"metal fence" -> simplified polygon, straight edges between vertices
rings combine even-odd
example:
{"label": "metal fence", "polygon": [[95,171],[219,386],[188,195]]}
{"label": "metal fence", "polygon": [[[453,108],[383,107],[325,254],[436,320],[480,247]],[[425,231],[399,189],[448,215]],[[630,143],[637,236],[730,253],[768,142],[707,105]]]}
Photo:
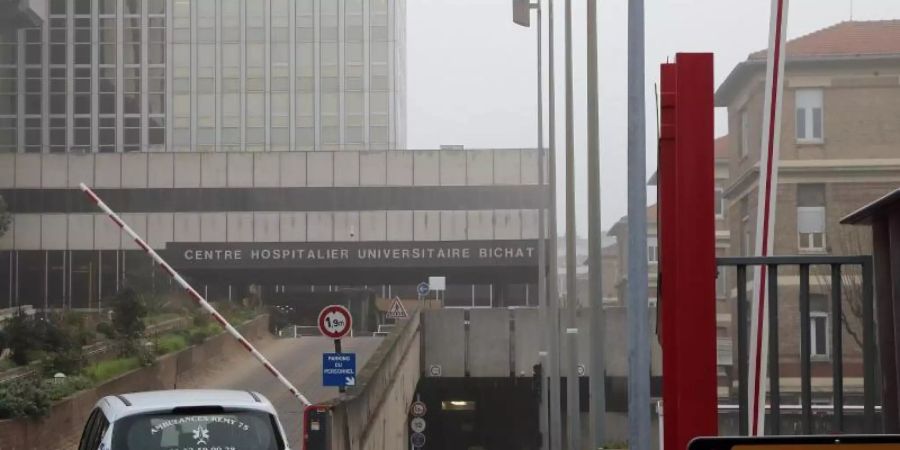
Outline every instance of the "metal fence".
{"label": "metal fence", "polygon": [[830,296],[832,395],[833,412],[829,432],[846,433],[845,412],[853,407],[844,406],[843,316],[843,270],[848,266],[861,268],[861,314],[863,369],[863,400],[862,411],[866,432],[878,432],[882,428],[876,418],[876,381],[877,361],[873,291],[873,265],[871,256],[775,256],[771,257],[721,257],[716,260],[720,268],[733,266],[736,270],[738,356],[737,361],[738,383],[738,430],[741,435],[748,434],[748,381],[749,344],[747,271],[748,267],[766,266],[769,309],[769,364],[770,396],[767,421],[767,434],[781,435],[782,414],[779,357],[779,268],[798,267],[799,276],[800,358],[800,432],[805,435],[823,431],[819,426],[814,427],[811,360],[810,267],[823,266],[830,269],[831,283]]}

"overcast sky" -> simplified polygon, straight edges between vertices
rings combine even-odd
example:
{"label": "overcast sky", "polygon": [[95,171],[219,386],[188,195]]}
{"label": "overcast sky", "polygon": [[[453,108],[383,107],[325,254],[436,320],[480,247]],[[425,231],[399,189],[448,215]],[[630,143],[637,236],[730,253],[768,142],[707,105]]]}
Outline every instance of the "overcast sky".
{"label": "overcast sky", "polygon": [[[536,32],[511,23],[511,0],[407,0],[408,94],[408,144],[410,148],[436,148],[442,144],[462,144],[469,148],[536,147]],[[658,80],[659,64],[679,52],[708,51],[715,53],[715,83],[721,83],[736,64],[767,45],[770,0],[646,0],[646,76],[648,123],[648,145],[655,145],[656,116],[653,89]],[[627,0],[603,0],[599,2],[600,90],[600,123],[603,229],[607,229],[626,213],[626,128]],[[797,37],[851,18],[858,20],[900,19],[900,0],[792,0],[789,13],[788,37]],[[585,32],[585,0],[573,0],[574,79],[578,222],[579,235],[586,233],[586,179]],[[559,193],[563,193],[563,34],[564,0],[556,0],[557,117]],[[716,136],[728,133],[722,110],[717,112]],[[648,152],[648,177],[656,168],[655,150]],[[565,203],[560,197],[560,218]],[[651,190],[648,197],[651,203],[656,193]]]}

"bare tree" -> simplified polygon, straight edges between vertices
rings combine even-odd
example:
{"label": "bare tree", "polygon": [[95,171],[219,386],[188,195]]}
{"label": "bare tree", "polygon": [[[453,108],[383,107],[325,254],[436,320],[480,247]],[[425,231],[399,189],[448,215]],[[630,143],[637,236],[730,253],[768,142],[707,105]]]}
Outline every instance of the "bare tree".
{"label": "bare tree", "polygon": [[[841,272],[842,294],[841,322],[844,330],[856,343],[861,349],[863,345],[862,337],[863,325],[863,295],[864,289],[861,268],[857,266],[843,266]],[[836,255],[866,255],[871,253],[871,247],[865,243],[870,242],[866,231],[858,227],[841,226],[838,233],[834,233],[829,236],[830,245],[829,252]],[[816,283],[822,292],[831,293],[830,268],[822,268],[815,272]]]}

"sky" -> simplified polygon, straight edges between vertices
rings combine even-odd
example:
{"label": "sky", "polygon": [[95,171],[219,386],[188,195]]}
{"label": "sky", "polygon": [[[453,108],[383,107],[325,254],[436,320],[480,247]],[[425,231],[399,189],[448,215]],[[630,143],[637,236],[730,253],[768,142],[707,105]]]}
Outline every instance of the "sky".
{"label": "sky", "polygon": [[[407,0],[407,64],[408,148],[434,148],[446,144],[461,144],[468,148],[533,148],[537,146],[537,41],[534,18],[531,30],[511,23],[512,0]],[[656,170],[656,113],[654,85],[658,83],[659,65],[679,52],[714,52],[716,87],[751,52],[766,48],[771,2],[764,0],[646,0],[646,52],[647,144],[652,146],[647,155],[647,177]],[[603,0],[598,2],[599,80],[602,228],[607,229],[626,214],[627,170],[627,0]],[[842,21],[900,19],[900,0],[792,0],[788,13],[788,39],[801,36]],[[586,172],[586,0],[573,0],[573,63],[576,166],[576,207],[578,234],[587,234]],[[563,40],[564,0],[554,2],[556,20],[557,154],[558,193],[564,194],[564,47]],[[728,134],[725,111],[716,111],[716,136]],[[560,222],[564,213],[564,198],[558,198]],[[650,188],[647,200],[652,203],[656,193]],[[547,51],[545,26],[544,55]]]}

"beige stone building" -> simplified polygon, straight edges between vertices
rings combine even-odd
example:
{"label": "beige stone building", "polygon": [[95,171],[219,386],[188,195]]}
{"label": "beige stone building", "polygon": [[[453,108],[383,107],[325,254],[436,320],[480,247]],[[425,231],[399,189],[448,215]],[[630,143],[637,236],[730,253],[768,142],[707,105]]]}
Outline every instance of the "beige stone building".
{"label": "beige stone building", "polygon": [[[783,103],[780,168],[777,192],[774,249],[776,255],[871,254],[870,241],[864,230],[840,225],[838,219],[900,185],[900,21],[843,22],[788,42]],[[728,108],[729,136],[722,146],[728,148],[728,181],[724,191],[724,221],[731,255],[748,255],[754,252],[766,57],[764,51],[751,54],[747,60],[737,65],[716,92],[716,106]],[[811,278],[811,315],[810,322],[814,402],[831,402],[831,336],[830,279],[825,268],[813,268]],[[796,403],[799,390],[799,318],[797,270],[785,268],[779,272],[779,348],[783,402]],[[858,300],[859,277],[845,277],[844,304],[844,344],[845,388],[850,396],[861,389],[860,323],[851,311]],[[730,299],[736,295],[733,272],[724,271]]]}

